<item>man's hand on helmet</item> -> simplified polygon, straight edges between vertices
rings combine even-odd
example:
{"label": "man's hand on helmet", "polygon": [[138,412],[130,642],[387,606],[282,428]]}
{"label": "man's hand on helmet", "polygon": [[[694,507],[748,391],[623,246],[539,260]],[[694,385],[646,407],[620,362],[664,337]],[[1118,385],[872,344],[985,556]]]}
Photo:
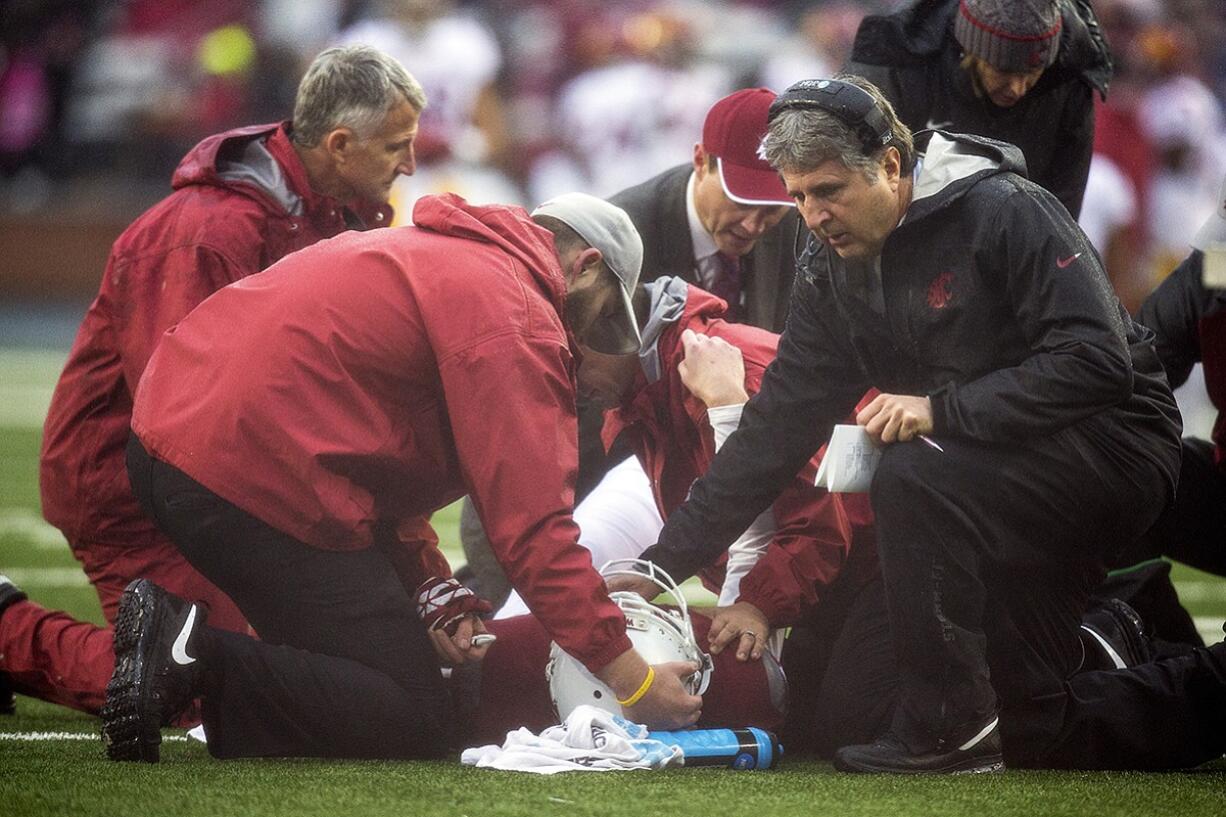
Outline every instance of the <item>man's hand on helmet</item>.
{"label": "man's hand on helmet", "polygon": [[683,680],[699,670],[699,666],[691,662],[668,662],[649,667],[635,650],[631,649],[619,655],[596,675],[613,690],[619,702],[633,700],[622,706],[627,718],[652,728],[672,729],[688,727],[696,723],[701,713],[702,698],[686,691]]}
{"label": "man's hand on helmet", "polygon": [[655,677],[647,693],[634,705],[623,708],[628,718],[637,723],[643,723],[656,728],[677,729],[694,725],[701,716],[702,696],[689,694],[683,681],[700,669],[697,664],[689,662],[670,662],[653,666]]}
{"label": "man's hand on helmet", "polygon": [[727,646],[735,643],[737,650],[737,657],[739,661],[760,660],[770,635],[770,625],[765,615],[753,605],[747,602],[738,602],[732,605],[717,608],[714,613],[709,633],[710,652],[717,655]]}

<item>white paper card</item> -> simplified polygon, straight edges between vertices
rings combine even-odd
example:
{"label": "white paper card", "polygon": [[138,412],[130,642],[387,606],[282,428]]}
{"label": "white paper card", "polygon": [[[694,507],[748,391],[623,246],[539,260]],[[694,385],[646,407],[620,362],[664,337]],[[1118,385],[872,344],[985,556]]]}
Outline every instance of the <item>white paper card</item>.
{"label": "white paper card", "polygon": [[816,477],[815,484],[835,493],[849,493],[868,492],[873,475],[882,455],[881,448],[860,425],[836,425]]}

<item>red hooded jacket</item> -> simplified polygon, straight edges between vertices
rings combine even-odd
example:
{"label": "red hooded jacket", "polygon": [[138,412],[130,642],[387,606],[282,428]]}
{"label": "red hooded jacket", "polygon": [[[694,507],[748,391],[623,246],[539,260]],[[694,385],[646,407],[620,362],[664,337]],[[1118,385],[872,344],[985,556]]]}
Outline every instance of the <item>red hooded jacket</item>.
{"label": "red hooded jacket", "polygon": [[[622,434],[638,457],[650,479],[660,514],[665,518],[684,501],[693,482],[706,471],[716,451],[706,406],[684,386],[677,368],[685,356],[681,336],[685,329],[725,340],[742,351],[746,375],[745,388],[751,396],[759,390],[764,371],[776,355],[778,335],[755,327],[725,321],[726,302],[696,287],[689,285],[681,317],[664,327],[657,340],[660,379],[650,385],[640,371],[632,397],[618,409],[607,412],[603,434],[607,445]],[[798,623],[836,580],[863,581],[877,570],[871,511],[865,494],[832,495],[814,485],[820,451],[772,506],[778,529],[769,547],[740,584],[739,600],[754,604],[776,628]],[[722,582],[722,567],[703,570],[703,582],[716,591]],[[660,279],[653,286],[667,285],[670,279]]]}
{"label": "red hooded jacket", "polygon": [[[377,522],[398,524],[403,535],[430,513],[467,493],[472,496],[494,549],[511,581],[555,640],[595,672],[630,646],[623,618],[581,546],[571,514],[577,463],[577,432],[571,339],[562,318],[566,288],[550,233],[532,222],[520,208],[471,206],[453,194],[419,199],[412,227],[341,235],[289,256],[264,273],[225,287],[164,336],[137,391],[132,428],[153,456],[172,464],[232,503],[310,546],[341,551],[368,547]],[[416,571],[397,565],[409,588],[438,568],[438,550],[413,542]]]}
{"label": "red hooded jacket", "polygon": [[[245,127],[205,139],[183,158],[171,181],[175,192],[140,216],[114,243],[97,297],[84,318],[54,394],[44,427],[40,468],[43,514],[77,548],[97,540],[113,544],[139,541],[157,531],[142,513],[129,487],[124,455],[132,406],[132,394],[160,336],[215,290],[261,270],[291,252],[348,229],[345,209],[337,201],[315,194],[288,137],[286,124]],[[391,208],[365,206],[348,211],[351,226],[379,226],[391,223]]]}

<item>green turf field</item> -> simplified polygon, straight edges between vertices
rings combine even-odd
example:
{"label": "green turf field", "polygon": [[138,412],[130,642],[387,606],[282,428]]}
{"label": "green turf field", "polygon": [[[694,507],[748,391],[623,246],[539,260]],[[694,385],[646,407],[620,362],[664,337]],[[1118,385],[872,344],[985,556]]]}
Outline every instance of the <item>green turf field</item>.
{"label": "green turf field", "polygon": [[[212,761],[203,747],[168,729],[160,766],[110,763],[104,759],[95,718],[20,697],[16,717],[0,717],[0,817],[136,814],[142,817],[213,815],[385,815],[433,817],[500,815],[667,815],[782,817],[790,815],[1077,815],[1226,815],[1226,762],[1181,774],[1080,774],[1012,772],[976,778],[909,779],[848,777],[812,761],[786,762],[778,771],[763,773],[684,769],[659,773],[575,774],[547,777],[465,769],[455,763],[279,761]],[[35,600],[96,622],[102,620],[96,597],[58,533],[40,521],[37,488],[38,425],[63,354],[0,351],[0,569],[22,585]],[[1226,582],[1179,568],[1179,591],[1208,637],[1219,639],[1226,612]],[[456,553],[456,511],[450,508],[435,519],[448,554]]]}

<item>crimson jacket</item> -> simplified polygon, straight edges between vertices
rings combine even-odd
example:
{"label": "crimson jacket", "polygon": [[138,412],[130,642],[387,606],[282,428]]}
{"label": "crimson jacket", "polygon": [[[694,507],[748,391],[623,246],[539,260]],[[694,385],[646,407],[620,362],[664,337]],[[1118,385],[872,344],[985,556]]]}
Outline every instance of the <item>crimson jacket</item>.
{"label": "crimson jacket", "polygon": [[[469,493],[509,579],[559,645],[595,671],[629,648],[624,619],[581,546],[572,516],[577,455],[573,345],[563,320],[565,285],[549,232],[535,225],[520,208],[471,206],[455,195],[419,199],[412,226],[338,236],[294,254],[264,272],[220,290],[164,336],[137,390],[132,427],[149,452],[258,518],[311,546],[341,551],[370,547],[376,527],[418,525],[423,516]],[[409,556],[431,558],[415,572],[399,570],[411,588],[437,566],[437,550],[422,548]]]}
{"label": "crimson jacket", "polygon": [[156,532],[144,516],[130,490],[124,460],[134,390],[160,336],[215,290],[259,271],[289,253],[349,228],[386,225],[391,221],[391,208],[369,206],[347,211],[338,202],[312,192],[306,172],[288,140],[287,124],[246,127],[206,138],[184,157],[172,177],[173,193],[139,217],[114,243],[97,297],[86,314],[56,388],[45,423],[40,464],[40,483],[44,516],[76,547],[96,540],[122,544]]}
{"label": "crimson jacket", "polygon": [[[650,316],[644,331],[643,365],[631,395],[621,407],[606,413],[604,436],[608,445],[621,434],[639,459],[649,477],[660,514],[665,518],[686,499],[692,483],[706,471],[715,455],[714,438],[707,416],[707,407],[683,385],[677,368],[685,356],[681,338],[685,329],[724,340],[741,350],[746,371],[745,388],[752,397],[759,389],[765,369],[776,356],[778,335],[755,327],[725,322],[726,302],[678,278],[664,277],[647,285],[651,298]],[[770,546],[741,582],[739,600],[754,604],[775,627],[793,625],[819,603],[826,589],[847,572],[848,581],[861,582],[875,571],[876,561],[870,511],[865,495],[835,496],[813,485],[821,454],[806,464],[772,505],[778,529]],[[702,578],[717,587],[722,583],[722,569],[707,568]]]}

